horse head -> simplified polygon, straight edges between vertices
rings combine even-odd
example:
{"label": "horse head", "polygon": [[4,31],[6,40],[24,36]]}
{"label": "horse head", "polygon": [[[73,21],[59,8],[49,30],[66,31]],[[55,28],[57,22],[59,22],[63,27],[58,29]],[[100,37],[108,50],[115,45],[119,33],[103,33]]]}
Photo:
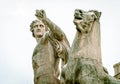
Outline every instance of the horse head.
{"label": "horse head", "polygon": [[74,13],[74,20],[73,21],[76,26],[76,29],[81,32],[84,33],[88,33],[91,29],[90,25],[91,27],[92,25],[92,23],[97,20],[99,20],[100,16],[101,16],[101,12],[96,11],[98,10],[93,10],[85,11],[78,9],[76,9]]}

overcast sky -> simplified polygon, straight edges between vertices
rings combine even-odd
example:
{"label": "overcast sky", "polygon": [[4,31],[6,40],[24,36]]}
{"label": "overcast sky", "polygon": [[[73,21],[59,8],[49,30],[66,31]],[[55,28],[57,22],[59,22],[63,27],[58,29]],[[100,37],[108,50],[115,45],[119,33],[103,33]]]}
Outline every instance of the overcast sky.
{"label": "overcast sky", "polygon": [[62,29],[65,33],[71,45],[74,38],[76,30],[74,25],[72,21],[73,21],[73,17],[74,11],[76,8],[86,10],[95,9],[102,12],[101,19],[100,17],[101,29],[101,40],[102,54],[102,58],[103,66],[105,66],[108,70],[110,75],[114,76],[114,72],[113,65],[116,63],[120,62],[120,8],[120,0],[1,0],[0,3],[0,54],[0,84],[33,84],[33,79],[32,58],[32,53],[36,43],[35,39],[33,38],[31,33],[29,30],[29,26],[32,20],[36,19],[35,15],[34,17],[35,11],[37,9],[43,9],[45,10],[48,17]]}

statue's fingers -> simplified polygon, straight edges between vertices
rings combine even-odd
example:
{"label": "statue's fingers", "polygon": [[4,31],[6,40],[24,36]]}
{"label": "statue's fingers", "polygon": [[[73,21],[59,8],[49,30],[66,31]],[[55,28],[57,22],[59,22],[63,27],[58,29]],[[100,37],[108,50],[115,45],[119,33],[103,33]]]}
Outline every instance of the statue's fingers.
{"label": "statue's fingers", "polygon": [[40,13],[39,10],[36,10],[35,16],[38,17],[40,17]]}
{"label": "statue's fingers", "polygon": [[42,17],[46,17],[46,14],[44,10],[39,11],[41,12],[42,16]]}
{"label": "statue's fingers", "polygon": [[39,11],[43,14],[45,14],[45,11],[42,9]]}

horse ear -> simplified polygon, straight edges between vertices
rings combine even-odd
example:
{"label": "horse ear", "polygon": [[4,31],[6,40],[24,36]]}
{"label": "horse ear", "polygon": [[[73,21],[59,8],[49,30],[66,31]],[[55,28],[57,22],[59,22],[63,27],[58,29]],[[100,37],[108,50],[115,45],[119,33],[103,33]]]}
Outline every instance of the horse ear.
{"label": "horse ear", "polygon": [[97,17],[98,18],[95,18],[99,20],[101,16],[102,12],[94,11],[94,12]]}
{"label": "horse ear", "polygon": [[102,13],[103,12],[98,12],[97,14],[98,18],[100,18]]}
{"label": "horse ear", "polygon": [[96,10],[89,10],[89,12],[93,12],[95,15],[95,19],[98,20],[100,19],[102,12],[100,12]]}

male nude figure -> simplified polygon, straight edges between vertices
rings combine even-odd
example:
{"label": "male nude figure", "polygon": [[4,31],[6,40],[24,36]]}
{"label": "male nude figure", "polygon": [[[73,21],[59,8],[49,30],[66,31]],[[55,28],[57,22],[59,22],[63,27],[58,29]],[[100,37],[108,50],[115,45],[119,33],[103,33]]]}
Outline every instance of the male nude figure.
{"label": "male nude figure", "polygon": [[59,64],[58,66],[61,57],[62,61],[62,65],[66,64],[68,57],[69,47],[70,47],[67,39],[63,31],[48,18],[47,18],[46,14],[44,10],[36,10],[36,17],[40,20],[36,20],[32,22],[30,26],[32,28],[30,29],[37,42],[37,44],[34,50],[32,58],[32,61],[34,73],[34,84],[60,84],[60,81],[58,80],[59,72],[59,68],[58,70]]}

